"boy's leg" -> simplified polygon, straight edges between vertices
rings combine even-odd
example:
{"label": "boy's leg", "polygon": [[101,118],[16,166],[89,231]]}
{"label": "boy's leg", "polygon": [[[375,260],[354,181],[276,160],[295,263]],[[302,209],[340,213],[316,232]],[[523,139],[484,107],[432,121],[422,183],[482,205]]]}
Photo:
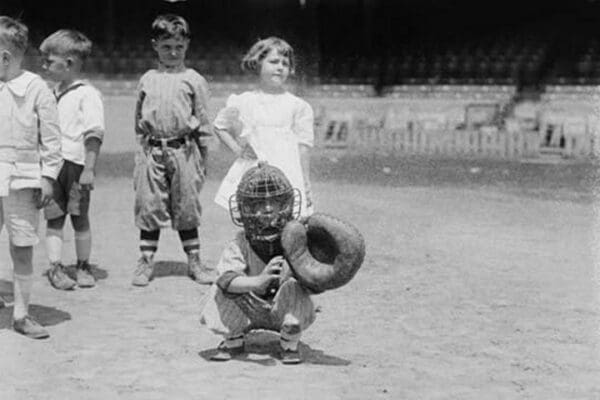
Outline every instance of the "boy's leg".
{"label": "boy's leg", "polygon": [[278,320],[281,321],[280,338],[280,344],[282,348],[282,361],[287,364],[295,364],[301,362],[298,346],[301,336],[301,332],[307,328],[314,322],[315,318],[314,306],[307,291],[294,279],[294,278],[290,278],[281,285],[274,299],[273,312]]}
{"label": "boy's leg", "polygon": [[186,230],[179,230],[178,232],[184,251],[188,257],[188,273],[190,277],[200,284],[210,284],[214,282],[216,278],[214,273],[207,268],[201,261],[200,256],[200,243],[197,228]]}
{"label": "boy's leg", "polygon": [[51,201],[44,209],[44,215],[47,220],[46,242],[46,246],[50,267],[47,275],[50,282],[53,287],[60,290],[71,290],[76,286],[76,282],[67,275],[66,270],[61,261],[62,256],[63,236],[63,230],[66,217],[69,198],[68,193],[72,163],[68,161],[65,161],[56,180],[53,183],[53,197]]}
{"label": "boy's leg", "polygon": [[215,284],[210,287],[206,302],[202,312],[201,322],[207,326],[212,331],[218,334],[223,335],[224,339],[219,345],[217,349],[217,353],[211,356],[211,360],[216,361],[226,361],[239,354],[243,353],[244,349],[244,334],[251,324],[251,320],[244,313],[235,303],[232,299],[227,297],[219,287]]}
{"label": "boy's leg", "polygon": [[157,250],[160,234],[160,230],[149,231],[141,230],[140,233],[140,248],[141,256],[138,262],[132,282],[133,286],[147,286],[153,277],[153,259],[154,255]]}
{"label": "boy's leg", "polygon": [[48,257],[50,265],[47,275],[50,282],[53,287],[60,290],[71,290],[76,286],[76,282],[68,276],[66,270],[61,261],[63,238],[63,230],[65,219],[64,215],[57,218],[47,220],[46,239],[46,245]]}
{"label": "boy's leg", "polygon": [[33,255],[33,246],[17,246],[10,244],[10,250],[11,256],[14,266],[14,298],[13,321],[13,327],[15,331],[31,338],[37,339],[41,339],[49,337],[48,332],[38,323],[28,315],[28,311],[33,279],[33,267],[32,263]]}
{"label": "boy's leg", "polygon": [[76,274],[77,286],[84,288],[89,288],[95,286],[96,281],[91,271],[89,260],[91,252],[91,233],[89,219],[87,213],[80,215],[71,215],[71,219],[74,230],[75,247],[77,260]]}
{"label": "boy's leg", "polygon": [[200,248],[197,228],[200,224],[202,209],[200,202],[200,193],[204,183],[204,170],[200,168],[201,156],[196,145],[190,141],[189,145],[170,152],[170,195],[173,227],[178,230],[184,249],[188,255],[189,275],[199,284],[212,284],[216,278],[216,273],[203,264],[200,259]]}
{"label": "boy's leg", "polygon": [[13,330],[32,338],[41,339],[49,336],[47,331],[28,315],[29,302],[33,280],[33,246],[39,242],[37,231],[39,223],[39,212],[36,201],[38,193],[35,189],[21,189],[10,192],[8,197],[3,198],[3,222],[6,224],[10,243],[9,248],[14,270],[14,295]]}

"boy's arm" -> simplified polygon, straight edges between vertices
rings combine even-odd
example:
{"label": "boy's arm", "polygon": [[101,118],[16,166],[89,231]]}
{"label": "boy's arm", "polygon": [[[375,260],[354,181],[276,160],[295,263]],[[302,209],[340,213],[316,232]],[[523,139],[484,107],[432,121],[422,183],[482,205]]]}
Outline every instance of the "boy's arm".
{"label": "boy's arm", "polygon": [[204,78],[200,76],[197,83],[193,88],[194,92],[193,110],[194,116],[199,120],[199,127],[197,128],[195,137],[198,146],[204,158],[206,154],[206,150],[213,135],[213,131],[208,114],[208,104],[210,97],[210,93],[208,84]]}
{"label": "boy's arm", "polygon": [[37,98],[35,110],[38,115],[39,127],[39,148],[41,167],[41,196],[38,206],[43,207],[48,204],[52,197],[52,182],[58,176],[63,160],[61,152],[61,146],[60,131],[56,101],[53,95],[44,82],[40,81],[37,90],[34,94]]}
{"label": "boy's arm", "polygon": [[95,168],[100,149],[104,136],[105,127],[104,122],[104,110],[101,96],[95,90],[83,98],[82,105],[82,112],[85,126],[84,141],[85,152],[84,167],[79,180],[82,189],[87,190],[92,190],[95,176]]}
{"label": "boy's arm", "polygon": [[86,190],[92,190],[95,176],[95,168],[98,155],[100,151],[101,143],[100,139],[94,136],[87,138],[84,144],[85,148],[85,161],[84,167],[80,176],[79,183],[81,185],[81,189]]}
{"label": "boy's arm", "polygon": [[134,125],[134,129],[136,137],[136,142],[142,146],[145,133],[142,128],[140,123],[142,116],[142,106],[146,95],[144,91],[140,90],[138,93],[138,97],[136,103],[135,113],[134,118],[135,118]]}

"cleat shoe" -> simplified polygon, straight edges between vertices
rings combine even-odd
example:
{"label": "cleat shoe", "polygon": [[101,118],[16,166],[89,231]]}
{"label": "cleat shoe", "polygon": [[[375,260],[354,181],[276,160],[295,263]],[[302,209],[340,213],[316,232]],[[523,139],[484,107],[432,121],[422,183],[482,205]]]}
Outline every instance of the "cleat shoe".
{"label": "cleat shoe", "polygon": [[244,345],[239,346],[235,347],[226,347],[222,341],[217,348],[217,353],[216,353],[210,357],[210,361],[228,361],[235,357],[244,353]]}
{"label": "cleat shoe", "polygon": [[300,364],[302,361],[299,350],[294,350],[289,349],[285,350],[282,350],[281,355],[281,360],[283,364],[289,365]]}
{"label": "cleat shoe", "polygon": [[47,275],[50,282],[53,287],[59,290],[70,290],[74,289],[77,284],[74,280],[69,277],[64,266],[61,262],[51,263],[51,268],[47,271]]}
{"label": "cleat shoe", "polygon": [[87,261],[78,261],[76,268],[76,277],[77,285],[81,288],[91,288],[95,286],[96,280],[94,276],[91,271],[91,267]]}
{"label": "cleat shoe", "polygon": [[196,282],[200,284],[212,284],[216,279],[216,275],[213,270],[207,268],[205,264],[201,262],[199,252],[197,251],[193,251],[188,253],[188,276]]}
{"label": "cleat shoe", "polygon": [[28,315],[23,318],[13,321],[13,328],[16,332],[33,339],[44,339],[50,336],[48,332],[36,321]]}
{"label": "cleat shoe", "polygon": [[147,286],[153,278],[154,269],[153,262],[153,256],[148,256],[142,255],[139,260],[135,271],[134,272],[134,276],[132,281],[132,285],[137,286]]}

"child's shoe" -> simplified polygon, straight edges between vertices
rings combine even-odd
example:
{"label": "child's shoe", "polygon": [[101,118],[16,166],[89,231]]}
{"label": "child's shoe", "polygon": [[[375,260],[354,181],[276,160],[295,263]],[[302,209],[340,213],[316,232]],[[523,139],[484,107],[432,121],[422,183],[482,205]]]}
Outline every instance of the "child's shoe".
{"label": "child's shoe", "polygon": [[50,282],[53,287],[59,290],[70,290],[74,289],[77,284],[74,280],[69,277],[64,266],[59,262],[51,263],[51,268],[48,270],[47,275]]}
{"label": "child's shoe", "polygon": [[44,339],[49,337],[49,333],[37,322],[31,316],[27,315],[23,319],[13,320],[13,328],[16,332],[33,339]]}
{"label": "child's shoe", "polygon": [[211,356],[209,360],[216,361],[228,361],[237,356],[244,353],[244,343],[240,346],[233,347],[229,347],[225,346],[225,341],[222,341],[217,348],[217,353]]}
{"label": "child's shoe", "polygon": [[212,284],[216,279],[214,272],[206,267],[206,265],[201,262],[199,252],[197,251],[192,251],[188,253],[188,275],[195,281],[200,284]]}
{"label": "child's shoe", "polygon": [[300,353],[298,349],[294,350],[290,349],[285,349],[287,350],[282,349],[281,356],[281,360],[283,364],[289,365],[298,364],[302,362],[302,359]]}
{"label": "child's shoe", "polygon": [[95,286],[96,280],[91,271],[91,267],[87,261],[78,261],[76,268],[76,275],[77,285],[81,288],[90,288]]}
{"label": "child's shoe", "polygon": [[134,276],[132,281],[132,285],[137,286],[147,286],[152,279],[154,270],[153,261],[153,256],[148,256],[142,255],[138,261],[136,269],[134,272]]}

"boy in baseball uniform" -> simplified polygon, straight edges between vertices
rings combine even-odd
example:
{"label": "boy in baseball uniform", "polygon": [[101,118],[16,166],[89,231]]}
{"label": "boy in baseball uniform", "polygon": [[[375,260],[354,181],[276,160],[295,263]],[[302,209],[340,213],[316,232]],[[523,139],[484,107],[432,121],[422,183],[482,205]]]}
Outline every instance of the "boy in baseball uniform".
{"label": "boy in baseball uniform", "polygon": [[134,174],[135,198],[135,222],[140,231],[140,257],[131,283],[136,286],[147,286],[154,276],[153,256],[157,250],[160,230],[170,226],[177,231],[188,259],[188,275],[200,284],[211,284],[214,279],[213,273],[200,261],[200,245],[198,230],[202,210],[199,197],[205,178],[205,165],[208,142],[213,133],[207,112],[209,92],[206,80],[194,70],[185,67],[185,56],[190,40],[190,31],[187,22],[180,16],[169,14],[158,16],[152,24],[152,45],[158,56],[158,67],[148,71],[141,77],[138,88],[138,99],[136,109],[136,136],[141,148],[137,155]]}

